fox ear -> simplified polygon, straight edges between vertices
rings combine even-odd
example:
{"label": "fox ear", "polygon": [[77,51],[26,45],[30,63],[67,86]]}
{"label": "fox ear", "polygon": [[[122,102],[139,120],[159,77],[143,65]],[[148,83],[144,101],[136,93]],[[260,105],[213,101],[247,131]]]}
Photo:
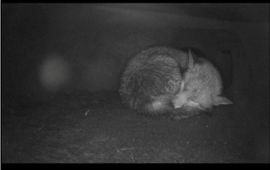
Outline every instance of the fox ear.
{"label": "fox ear", "polygon": [[213,104],[217,106],[218,105],[223,105],[232,104],[234,103],[225,97],[220,96],[216,96],[214,99],[214,103]]}
{"label": "fox ear", "polygon": [[193,68],[194,66],[194,61],[193,56],[190,48],[188,51],[188,68]]}

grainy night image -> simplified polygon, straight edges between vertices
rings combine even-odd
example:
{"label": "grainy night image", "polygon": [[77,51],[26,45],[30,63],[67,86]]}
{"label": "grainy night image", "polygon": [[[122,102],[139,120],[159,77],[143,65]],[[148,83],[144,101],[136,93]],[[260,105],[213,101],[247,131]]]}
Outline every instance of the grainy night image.
{"label": "grainy night image", "polygon": [[1,9],[1,158],[3,163],[264,163],[269,162],[269,4],[137,4],[9,4],[3,3]]}

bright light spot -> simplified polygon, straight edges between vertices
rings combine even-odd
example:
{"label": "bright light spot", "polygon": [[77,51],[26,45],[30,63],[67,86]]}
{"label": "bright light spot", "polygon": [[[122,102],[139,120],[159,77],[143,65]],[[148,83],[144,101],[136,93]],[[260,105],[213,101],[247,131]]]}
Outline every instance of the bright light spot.
{"label": "bright light spot", "polygon": [[40,80],[42,84],[47,90],[54,91],[59,90],[68,80],[70,76],[70,71],[68,63],[64,60],[57,56],[55,57],[51,57],[44,61],[40,67]]}

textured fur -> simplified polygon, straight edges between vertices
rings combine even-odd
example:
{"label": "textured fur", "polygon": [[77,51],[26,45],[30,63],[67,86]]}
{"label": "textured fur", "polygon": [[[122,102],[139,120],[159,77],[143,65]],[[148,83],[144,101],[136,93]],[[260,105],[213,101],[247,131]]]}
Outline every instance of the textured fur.
{"label": "textured fur", "polygon": [[203,58],[195,58],[200,62],[198,63],[194,62],[194,58],[190,50],[188,53],[189,62],[187,71],[184,74],[180,90],[173,100],[174,108],[181,108],[187,111],[202,110],[211,110],[213,106],[224,104],[233,104],[230,100],[226,98],[221,96],[222,90],[222,82],[221,77],[217,69],[210,62]]}
{"label": "textured fur", "polygon": [[121,83],[119,91],[123,102],[131,108],[148,115],[157,115],[169,113],[179,119],[186,118],[197,114],[201,111],[210,111],[213,106],[223,104],[231,104],[232,102],[228,99],[221,96],[222,90],[222,82],[221,77],[216,67],[204,58],[192,55],[191,50],[187,51],[183,50],[177,50],[166,47],[155,47],[143,51],[130,60],[121,78]]}
{"label": "textured fur", "polygon": [[165,113],[173,109],[171,102],[172,97],[179,91],[181,80],[182,80],[181,71],[182,68],[187,67],[187,55],[181,51],[166,47],[155,47],[143,51],[136,56],[130,60],[121,78],[120,95],[124,103],[128,104],[130,108],[149,114],[160,114]]}

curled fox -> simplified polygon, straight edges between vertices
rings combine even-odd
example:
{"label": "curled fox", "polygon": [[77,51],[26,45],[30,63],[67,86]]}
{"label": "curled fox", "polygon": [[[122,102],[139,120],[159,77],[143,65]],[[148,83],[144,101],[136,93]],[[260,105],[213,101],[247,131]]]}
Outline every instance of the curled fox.
{"label": "curled fox", "polygon": [[233,104],[230,100],[222,96],[222,79],[217,69],[207,59],[197,56],[193,56],[192,51],[177,50],[169,47],[154,47],[143,51],[130,60],[121,78],[120,95],[124,103],[128,104],[129,107],[138,111],[153,115],[167,113],[178,114],[180,115],[184,113],[185,117],[193,116],[193,111],[208,110],[215,106],[223,104]]}

